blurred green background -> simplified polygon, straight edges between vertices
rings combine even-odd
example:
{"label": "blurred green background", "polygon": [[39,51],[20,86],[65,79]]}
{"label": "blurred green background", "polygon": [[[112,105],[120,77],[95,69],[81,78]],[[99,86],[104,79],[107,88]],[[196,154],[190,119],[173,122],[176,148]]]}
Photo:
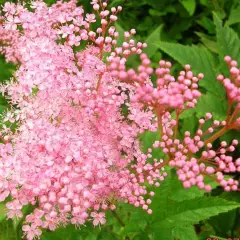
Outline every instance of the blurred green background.
{"label": "blurred green background", "polygon": [[[222,58],[225,54],[234,55],[235,59],[240,61],[240,42],[239,38],[240,28],[240,0],[114,0],[110,2],[110,6],[123,6],[123,11],[119,16],[119,20],[116,26],[120,32],[134,28],[138,31],[135,39],[148,42],[149,47],[146,51],[153,62],[154,68],[161,58],[170,60],[174,63],[173,72],[177,71],[182,65],[189,63],[193,65],[193,71],[206,73],[206,78],[210,82],[204,82],[200,87],[203,93],[203,97],[195,110],[187,112],[180,120],[181,133],[187,130],[195,130],[198,118],[208,111],[212,111],[219,119],[224,118],[226,111],[226,100],[222,87],[214,83],[217,72],[226,70],[222,63]],[[214,239],[240,238],[240,220],[239,208],[240,198],[239,193],[224,193],[221,188],[215,188],[211,194],[207,194],[194,188],[187,190],[183,189],[174,170],[168,170],[168,177],[157,190],[152,205],[153,213],[150,217],[144,211],[122,203],[118,207],[116,211],[107,213],[107,224],[100,227],[94,227],[90,225],[77,229],[73,226],[61,227],[56,232],[45,231],[40,239],[47,240],[138,240],[142,239],[169,240],[199,240]],[[21,226],[24,220],[6,220],[4,213],[4,204],[0,204],[0,240],[18,240],[22,238]],[[0,81],[3,82],[10,78],[15,68],[11,63],[6,63],[2,55],[0,61]],[[141,136],[144,151],[160,136],[149,132]],[[77,3],[84,6],[85,12],[91,12],[90,0],[82,0]],[[239,132],[230,132],[223,137],[229,141],[234,138],[240,139]],[[0,101],[0,113],[7,108],[7,101],[1,96]],[[138,60],[134,58],[129,64],[135,66]],[[154,156],[162,157],[162,152],[154,152]],[[25,214],[31,211],[31,208],[25,208]],[[46,2],[50,5],[56,1],[48,0]],[[215,12],[215,22],[212,16]],[[0,0],[1,5],[6,1]],[[240,178],[237,173],[235,179]],[[236,153],[239,157],[239,149]]]}

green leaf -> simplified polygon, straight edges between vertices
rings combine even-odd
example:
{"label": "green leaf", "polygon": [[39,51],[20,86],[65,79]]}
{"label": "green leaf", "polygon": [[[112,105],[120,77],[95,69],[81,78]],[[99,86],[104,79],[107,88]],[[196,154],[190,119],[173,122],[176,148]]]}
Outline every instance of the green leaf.
{"label": "green leaf", "polygon": [[[67,225],[69,226],[59,228],[52,232],[53,231],[49,231],[43,232],[43,233],[41,237],[42,240],[78,240],[82,240],[82,238],[81,237],[85,235],[86,237],[86,232],[85,234],[86,229],[90,230],[88,229],[90,228],[82,227],[80,231],[80,229],[76,229],[74,225]],[[93,235],[95,231],[92,228],[91,234],[88,235],[90,235],[90,239],[94,239],[91,235]],[[86,239],[85,237],[84,239]]]}
{"label": "green leaf", "polygon": [[[147,131],[140,135],[140,139],[142,144],[142,150],[145,152],[147,152],[148,148],[152,148],[152,146],[155,141],[160,139],[160,133],[158,132],[153,132]],[[159,148],[157,149],[154,148],[152,152],[152,156],[155,158],[162,158],[164,155],[162,151]]]}
{"label": "green leaf", "polygon": [[225,94],[223,87],[216,79],[215,69],[216,69],[214,56],[205,48],[196,46],[186,46],[179,44],[163,42],[160,42],[156,44],[159,48],[177,61],[182,65],[190,64],[193,70],[196,74],[200,72],[204,73],[204,78],[198,83],[203,87],[210,92],[215,95],[222,98]]}
{"label": "green leaf", "polygon": [[[233,228],[234,228],[236,217],[238,217],[237,214],[236,210],[232,210],[232,211],[225,213],[223,213],[217,216],[215,216],[208,220],[212,227],[213,226],[215,230],[217,235],[219,235],[227,237],[227,232]],[[228,221],[225,220],[228,219]]]}
{"label": "green leaf", "polygon": [[113,0],[112,2],[111,0],[109,7],[115,7],[123,4],[124,2],[124,0]]}
{"label": "green leaf", "polygon": [[217,38],[217,45],[220,57],[220,60],[223,61],[224,57],[228,55],[232,57],[235,60],[239,62],[240,62],[240,40],[237,33],[227,25],[223,26],[221,19],[218,17],[216,13],[214,13],[214,22],[216,26]]}
{"label": "green leaf", "polygon": [[[213,118],[219,120],[224,120],[226,117],[228,105],[226,100],[224,99],[219,100],[221,99],[220,98],[211,93],[207,93],[207,94],[201,96],[196,106],[196,114],[198,118],[202,117],[208,112],[214,113],[213,114]],[[218,102],[221,101],[221,104]]]}
{"label": "green leaf", "polygon": [[212,19],[208,18],[210,17],[204,16],[202,17],[198,20],[196,20],[196,23],[208,31],[209,34],[215,34],[215,27],[213,22]]}
{"label": "green leaf", "polygon": [[229,16],[228,21],[225,23],[230,26],[230,25],[235,24],[240,22],[240,13],[239,15],[240,9],[240,3],[237,8],[232,8],[232,9]]}
{"label": "green leaf", "polygon": [[195,113],[195,108],[189,108],[191,109],[187,109],[183,111],[180,115],[180,119],[183,119],[188,118],[194,115]]}
{"label": "green leaf", "polygon": [[6,63],[5,60],[1,55],[0,58],[0,82],[6,82],[4,81],[9,80],[12,75],[14,70],[15,70],[15,66],[11,63]]}
{"label": "green leaf", "polygon": [[161,11],[154,9],[150,8],[152,9],[149,9],[149,13],[151,16],[158,17],[165,16],[169,13],[176,13],[177,11],[177,9],[172,5],[167,5],[169,6],[165,6],[164,9],[161,10]]}
{"label": "green leaf", "polygon": [[3,220],[5,221],[1,221],[0,226],[0,239],[3,240],[22,239],[20,238],[22,237],[18,236],[17,231],[14,230],[14,225],[12,220]]}
{"label": "green leaf", "polygon": [[155,42],[161,41],[160,40],[160,35],[163,28],[163,24],[162,24],[154,30],[148,37],[145,42],[149,45],[148,46],[145,50],[145,51],[148,55],[151,58],[154,54],[158,48],[154,43]]}
{"label": "green leaf", "polygon": [[156,189],[154,189],[155,195],[153,199],[152,198],[152,203],[150,206],[150,208],[156,210],[152,215],[153,220],[154,219],[159,217],[159,215],[162,217],[167,214],[167,206],[172,202],[170,198],[172,191],[172,172],[173,171],[169,170],[167,172],[168,175],[162,183],[161,181],[160,187]]}
{"label": "green leaf", "polygon": [[205,192],[201,190],[200,190],[196,187],[195,186],[188,189],[185,189],[182,184],[178,179],[176,173],[171,174],[173,175],[171,181],[171,192],[170,199],[171,199],[177,202],[181,202],[181,201],[193,199],[203,196]]}
{"label": "green leaf", "polygon": [[217,43],[214,40],[210,39],[210,37],[209,36],[205,34],[200,32],[196,32],[196,35],[199,36],[201,41],[204,45],[204,46],[214,53],[218,53],[217,47]]}
{"label": "green leaf", "polygon": [[4,220],[6,217],[6,215],[5,204],[1,203],[0,206],[0,222]]}
{"label": "green leaf", "polygon": [[191,117],[185,118],[180,120],[179,127],[180,132],[181,136],[184,136],[184,134],[187,130],[188,131],[192,133],[194,133],[196,130],[198,122],[196,117],[194,113]]}
{"label": "green leaf", "polygon": [[162,11],[162,9],[170,3],[170,5],[172,1],[173,3],[173,0],[159,0],[161,1],[157,0],[150,0],[152,1],[146,0],[146,3],[150,5],[154,8],[158,10]]}
{"label": "green leaf", "polygon": [[173,228],[171,233],[172,235],[175,239],[186,240],[190,239],[193,240],[198,240],[198,238],[194,228],[192,225],[187,225],[189,226],[177,226]]}
{"label": "green leaf", "polygon": [[166,224],[167,225],[163,225],[155,227],[151,226],[150,231],[151,231],[155,234],[153,234],[154,238],[152,239],[156,240],[154,239],[159,240],[157,239],[161,240],[163,239],[166,240],[174,240],[174,239],[171,232],[173,228],[173,227]]}
{"label": "green leaf", "polygon": [[181,5],[182,4],[189,14],[191,16],[194,14],[196,6],[196,1],[194,0],[180,0]]}
{"label": "green leaf", "polygon": [[124,35],[125,30],[120,26],[122,25],[119,25],[116,21],[115,25],[116,31],[119,32],[119,36],[117,41],[117,45],[119,46],[123,44],[121,43],[123,43],[125,38]]}
{"label": "green leaf", "polygon": [[215,197],[204,197],[196,199],[190,200],[186,200],[178,203],[172,204],[168,207],[168,214],[161,221],[157,221],[152,224],[156,226],[160,224],[176,224],[176,226],[182,226],[190,224],[195,224],[203,220],[207,219],[220,213],[227,212],[236,208],[240,207],[240,204],[235,202],[227,201],[223,199]]}

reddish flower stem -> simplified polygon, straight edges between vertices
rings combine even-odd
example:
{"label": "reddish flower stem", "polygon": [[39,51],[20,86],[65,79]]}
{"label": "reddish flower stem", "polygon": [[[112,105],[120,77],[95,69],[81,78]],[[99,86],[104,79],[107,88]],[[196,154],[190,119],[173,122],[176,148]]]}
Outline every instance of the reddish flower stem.
{"label": "reddish flower stem", "polygon": [[204,145],[208,145],[206,144],[211,143],[213,142],[218,138],[220,137],[228,131],[228,127],[226,126],[224,127],[220,130],[204,141]]}

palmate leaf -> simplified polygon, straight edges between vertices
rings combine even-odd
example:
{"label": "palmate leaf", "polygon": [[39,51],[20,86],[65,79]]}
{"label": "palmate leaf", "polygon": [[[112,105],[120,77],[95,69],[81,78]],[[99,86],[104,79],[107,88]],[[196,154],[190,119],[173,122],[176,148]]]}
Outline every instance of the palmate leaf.
{"label": "palmate leaf", "polygon": [[216,79],[216,60],[214,56],[205,48],[196,46],[186,46],[179,44],[163,42],[159,42],[155,45],[159,47],[159,48],[177,61],[182,65],[190,64],[193,70],[196,74],[202,72],[205,77],[201,80],[199,84],[214,95],[221,98],[224,98],[225,94],[224,90],[222,86]]}

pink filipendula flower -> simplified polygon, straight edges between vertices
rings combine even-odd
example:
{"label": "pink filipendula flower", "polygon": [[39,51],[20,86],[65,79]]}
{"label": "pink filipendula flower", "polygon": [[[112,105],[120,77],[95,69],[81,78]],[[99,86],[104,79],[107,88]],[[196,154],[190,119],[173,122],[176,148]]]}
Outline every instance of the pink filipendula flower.
{"label": "pink filipendula flower", "polygon": [[[115,210],[115,201],[123,201],[145,210],[149,214],[153,214],[150,205],[154,191],[149,191],[145,184],[158,187],[167,176],[163,166],[168,165],[176,168],[179,179],[186,189],[195,185],[210,192],[212,187],[204,182],[206,175],[210,176],[227,191],[238,191],[238,182],[232,178],[225,178],[224,173],[240,172],[240,161],[232,158],[228,152],[233,152],[238,143],[235,139],[230,145],[223,142],[217,151],[213,149],[211,143],[219,136],[229,129],[239,129],[240,123],[237,109],[233,117],[221,122],[215,120],[205,133],[201,128],[207,120],[211,120],[213,116],[209,113],[199,121],[199,128],[194,136],[186,132],[182,141],[177,137],[179,115],[187,109],[195,107],[201,94],[198,88],[198,81],[203,78],[203,74],[194,75],[188,64],[176,79],[170,73],[171,63],[160,60],[158,68],[153,69],[149,58],[143,52],[147,44],[135,41],[131,38],[136,32],[134,28],[124,34],[124,42],[120,45],[118,41],[119,34],[112,25],[117,19],[117,13],[123,10],[121,6],[107,10],[107,1],[91,0],[95,14],[84,14],[84,10],[76,5],[76,1],[58,2],[49,7],[42,1],[32,1],[30,10],[21,4],[5,3],[0,21],[0,52],[5,55],[6,60],[19,65],[13,77],[6,85],[0,87],[1,91],[8,99],[11,106],[2,117],[0,152],[0,201],[7,200],[8,218],[21,217],[23,207],[29,204],[35,206],[34,211],[25,217],[24,234],[28,239],[39,238],[44,228],[53,231],[58,227],[69,223],[80,226],[91,220],[94,226],[106,223],[105,210]],[[221,76],[217,80],[222,81],[227,91],[230,103],[239,102],[238,79],[239,72],[234,61],[226,57],[231,73],[231,81]],[[160,132],[161,136],[146,153],[143,149],[138,136],[146,131]],[[140,57],[141,63],[136,70],[127,68],[127,58],[134,54]],[[161,148],[168,158],[167,160],[153,158],[153,148]],[[83,41],[87,41],[85,49],[81,51],[75,49]],[[157,79],[156,87],[150,79],[154,73]],[[210,134],[209,140],[202,140],[203,136]],[[173,109],[177,115],[175,120],[171,115]],[[97,13],[101,23],[96,22]]]}
{"label": "pink filipendula flower", "polygon": [[32,225],[30,226],[26,225],[23,225],[22,230],[24,231],[27,238],[27,239],[31,240],[35,238],[40,238],[40,236],[42,233],[40,229],[34,227],[36,226]]}
{"label": "pink filipendula flower", "polygon": [[21,218],[23,215],[21,210],[22,208],[22,206],[18,200],[14,200],[13,202],[8,202],[6,205],[6,206],[9,210],[8,214],[8,218],[12,218],[14,217]]}
{"label": "pink filipendula flower", "polygon": [[106,213],[101,212],[99,213],[93,212],[92,211],[91,216],[93,219],[93,225],[96,226],[100,224],[101,224],[101,225],[106,223],[105,214]]}
{"label": "pink filipendula flower", "polygon": [[90,23],[96,22],[95,15],[96,14],[86,14],[86,21]]}

